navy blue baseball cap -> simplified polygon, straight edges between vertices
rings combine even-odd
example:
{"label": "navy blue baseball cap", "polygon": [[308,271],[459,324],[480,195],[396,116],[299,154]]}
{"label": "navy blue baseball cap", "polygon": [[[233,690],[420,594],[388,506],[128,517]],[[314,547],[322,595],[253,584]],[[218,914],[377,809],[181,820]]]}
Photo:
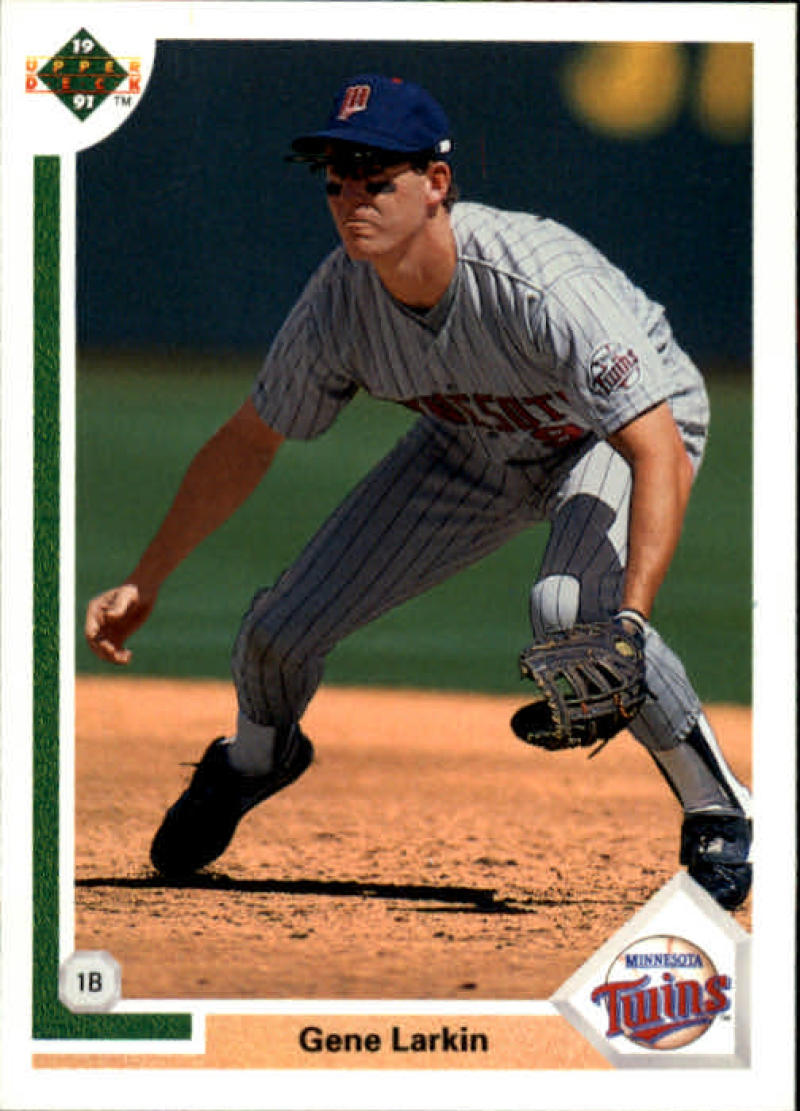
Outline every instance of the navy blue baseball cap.
{"label": "navy blue baseball cap", "polygon": [[295,139],[291,146],[298,156],[311,159],[323,156],[330,142],[343,142],[380,151],[403,153],[413,153],[430,150],[440,157],[447,158],[453,147],[447,117],[438,102],[421,86],[399,78],[370,74],[355,76],[344,83],[337,93],[325,127],[321,130]]}

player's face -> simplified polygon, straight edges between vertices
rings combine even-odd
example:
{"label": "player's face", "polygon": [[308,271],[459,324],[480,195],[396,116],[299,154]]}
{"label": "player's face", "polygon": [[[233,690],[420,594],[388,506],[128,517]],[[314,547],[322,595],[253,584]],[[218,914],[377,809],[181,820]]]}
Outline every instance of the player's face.
{"label": "player's face", "polygon": [[326,189],[329,207],[338,232],[349,256],[353,259],[376,262],[395,256],[399,259],[427,222],[431,208],[430,182],[428,175],[413,168],[409,162],[385,166],[378,164],[350,165],[335,160],[326,167]]}

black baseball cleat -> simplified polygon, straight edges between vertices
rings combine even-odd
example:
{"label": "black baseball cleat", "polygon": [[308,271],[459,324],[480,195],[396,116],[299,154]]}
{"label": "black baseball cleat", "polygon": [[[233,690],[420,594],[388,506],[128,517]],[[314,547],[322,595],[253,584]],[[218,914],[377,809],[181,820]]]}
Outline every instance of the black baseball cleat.
{"label": "black baseball cleat", "polygon": [[690,876],[707,891],[725,910],[733,910],[742,904],[748,895],[752,881],[752,868],[749,859],[752,837],[752,822],[743,814],[727,814],[709,811],[685,814],[681,831],[680,863],[685,864]]}
{"label": "black baseball cleat", "polygon": [[149,857],[157,871],[167,878],[186,877],[219,857],[228,846],[240,820],[251,809],[295,781],[311,764],[314,755],[312,743],[295,724],[283,736],[277,755],[277,766],[266,775],[251,778],[236,771],[229,764],[222,736],[212,742],[197,765],[187,788],[167,812],[152,842]]}

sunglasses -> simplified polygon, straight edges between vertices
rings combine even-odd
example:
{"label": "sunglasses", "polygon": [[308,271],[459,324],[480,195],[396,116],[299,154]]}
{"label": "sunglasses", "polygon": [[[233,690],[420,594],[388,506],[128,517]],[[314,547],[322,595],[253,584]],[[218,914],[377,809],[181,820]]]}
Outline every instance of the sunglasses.
{"label": "sunglasses", "polygon": [[[364,190],[368,195],[373,196],[395,192],[397,188],[393,180],[386,178],[382,178],[377,180],[367,181],[364,184]],[[343,183],[338,181],[328,180],[325,183],[325,191],[328,196],[333,197],[337,197],[341,195],[343,191]],[[343,174],[340,176],[353,178],[356,175],[348,174]]]}
{"label": "sunglasses", "polygon": [[[335,178],[362,181],[364,190],[370,197],[397,191],[393,179],[401,171],[399,167],[407,167],[409,161],[367,149],[332,153],[325,157],[322,168],[330,171]],[[343,189],[343,181],[327,179],[325,183],[326,194],[330,197],[341,196]],[[389,174],[391,169],[397,169],[397,173]]]}
{"label": "sunglasses", "polygon": [[[401,167],[422,170],[430,162],[431,152],[415,152],[400,156],[396,153],[366,148],[358,148],[351,150],[334,150],[319,154],[290,156],[289,161],[306,162],[314,172],[330,171],[335,178],[364,181],[364,189],[370,196],[393,192],[397,189],[392,179],[399,174],[388,175],[388,171]],[[341,195],[343,188],[342,182],[328,179],[324,185],[328,196],[335,197]],[[364,180],[372,178],[377,180]]]}

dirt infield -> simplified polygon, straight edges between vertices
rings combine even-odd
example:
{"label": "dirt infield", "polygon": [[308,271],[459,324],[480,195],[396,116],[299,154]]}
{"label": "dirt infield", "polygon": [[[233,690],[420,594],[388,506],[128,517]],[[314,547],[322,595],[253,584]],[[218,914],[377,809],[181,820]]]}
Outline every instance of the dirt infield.
{"label": "dirt infield", "polygon": [[[230,685],[113,678],[79,678],[76,694],[76,881],[75,948],[110,950],[122,964],[126,998],[545,999],[676,872],[680,811],[647,754],[626,734],[588,763],[585,752],[547,755],[517,743],[506,724],[518,698],[322,688],[303,722],[317,747],[317,761],[296,785],[246,816],[232,845],[212,869],[189,884],[169,885],[158,879],[148,864],[148,844],[161,815],[187,781],[190,769],[178,765],[196,760],[210,739],[229,728],[236,712]],[[721,707],[708,709],[736,774],[750,782],[750,711]],[[741,926],[750,927],[749,901],[735,916]]]}

